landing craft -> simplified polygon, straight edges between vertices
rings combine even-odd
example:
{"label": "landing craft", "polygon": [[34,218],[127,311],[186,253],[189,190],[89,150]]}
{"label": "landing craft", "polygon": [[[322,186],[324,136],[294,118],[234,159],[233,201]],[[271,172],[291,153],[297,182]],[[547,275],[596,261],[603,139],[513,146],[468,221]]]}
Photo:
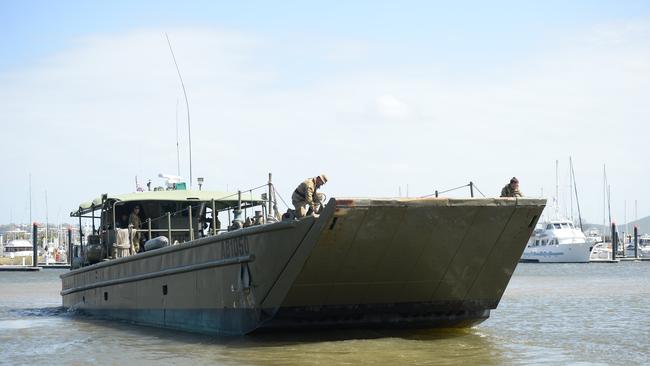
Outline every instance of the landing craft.
{"label": "landing craft", "polygon": [[[90,203],[80,205],[71,216],[98,221],[70,272],[62,275],[63,306],[99,316],[155,326],[211,334],[241,335],[264,330],[336,327],[421,328],[472,326],[488,318],[491,310],[496,308],[545,205],[544,199],[514,198],[452,199],[448,198],[381,199],[365,198],[330,198],[318,218],[275,220],[272,187],[270,183],[268,195],[232,194],[203,191],[165,190],[119,195],[104,195]],[[144,212],[140,234],[151,240],[164,235],[171,245],[132,254],[132,232],[121,219],[137,204]],[[234,219],[228,229],[220,229],[217,212],[230,213]],[[259,210],[254,216],[244,217],[245,210]]]}

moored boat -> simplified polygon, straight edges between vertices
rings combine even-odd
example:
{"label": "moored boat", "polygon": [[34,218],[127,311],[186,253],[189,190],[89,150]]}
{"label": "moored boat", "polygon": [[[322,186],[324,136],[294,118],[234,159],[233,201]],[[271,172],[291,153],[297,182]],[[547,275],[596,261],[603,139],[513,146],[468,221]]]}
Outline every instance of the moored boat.
{"label": "moored boat", "polygon": [[2,251],[0,255],[4,257],[14,258],[17,257],[33,257],[33,247],[29,233],[23,230],[12,230],[5,232],[5,235],[8,240],[2,247]]}
{"label": "moored boat", "polygon": [[[213,334],[242,334],[279,328],[344,327],[390,327],[423,328],[473,325],[487,319],[492,309],[496,308],[545,204],[545,200],[521,198],[476,199],[419,198],[413,199],[330,198],[318,217],[278,221],[267,219],[273,211],[272,194],[247,199],[196,191],[163,191],[104,197],[75,211],[73,215],[98,218],[101,222],[82,251],[86,256],[77,260],[79,267],[61,276],[63,305],[99,316],[126,320],[149,325]],[[140,232],[151,239],[169,234],[166,242],[180,244],[164,246],[131,255],[121,255],[114,248],[124,232],[116,218],[138,203],[150,216],[164,217]],[[205,230],[205,223],[216,222],[218,212],[229,212],[236,218],[228,230],[219,230],[217,224]],[[242,206],[267,212],[252,220],[242,219]],[[188,206],[187,214],[173,222],[171,213]]]}
{"label": "moored boat", "polygon": [[576,228],[570,220],[557,219],[546,221],[536,228],[525,249],[521,259],[522,262],[555,263],[589,263],[592,246],[588,243],[584,234],[580,229]]}

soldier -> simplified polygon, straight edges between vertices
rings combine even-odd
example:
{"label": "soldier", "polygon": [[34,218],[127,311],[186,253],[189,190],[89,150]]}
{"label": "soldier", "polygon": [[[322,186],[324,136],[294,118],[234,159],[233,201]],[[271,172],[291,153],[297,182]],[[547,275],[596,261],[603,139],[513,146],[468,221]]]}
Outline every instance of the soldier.
{"label": "soldier", "polygon": [[309,178],[300,184],[295,190],[292,195],[292,202],[295,208],[295,214],[297,218],[305,217],[307,213],[307,206],[311,206],[314,216],[317,216],[320,210],[324,195],[316,192],[318,188],[325,184],[328,180],[326,175],[322,174],[313,178]]}
{"label": "soldier", "polygon": [[136,205],[133,210],[129,216],[129,226],[135,232],[132,236],[132,249],[134,250],[134,254],[139,252],[140,246],[140,232],[136,230],[141,229],[141,222],[139,214],[140,212],[140,206]]}
{"label": "soldier", "polygon": [[517,178],[513,177],[510,181],[510,183],[505,186],[504,187],[501,192],[501,197],[523,197],[523,196],[519,189],[519,182]]}

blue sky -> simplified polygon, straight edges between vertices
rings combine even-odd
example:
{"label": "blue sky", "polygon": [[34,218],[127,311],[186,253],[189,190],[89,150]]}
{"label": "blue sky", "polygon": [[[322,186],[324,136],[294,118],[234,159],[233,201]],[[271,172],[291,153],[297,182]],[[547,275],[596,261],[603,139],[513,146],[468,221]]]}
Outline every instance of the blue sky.
{"label": "blue sky", "polygon": [[303,178],[325,171],[332,177],[327,192],[336,196],[395,196],[409,184],[411,195],[424,195],[474,180],[485,193],[495,195],[510,176],[519,175],[525,194],[550,196],[554,190],[555,159],[561,160],[561,181],[566,182],[567,158],[573,155],[584,213],[591,222],[602,221],[602,166],[607,163],[612,185],[614,216],[632,218],[633,201],[638,200],[639,216],[650,215],[650,196],[643,185],[650,177],[645,150],[632,140],[650,133],[647,97],[650,93],[650,3],[642,1],[381,2],[364,1],[312,4],[301,2],[142,2],[0,1],[0,105],[4,143],[0,147],[6,168],[19,184],[2,182],[0,222],[26,221],[27,175],[32,173],[35,220],[44,219],[43,191],[47,188],[51,210],[63,218],[77,204],[103,192],[121,193],[133,190],[133,177],[154,178],[160,171],[175,171],[175,105],[180,97],[182,174],[187,175],[187,146],[182,95],[163,33],[169,32],[190,96],[196,176],[202,175],[211,189],[255,186],[271,170],[287,195]]}
{"label": "blue sky", "polygon": [[0,5],[0,29],[4,36],[0,62],[2,68],[19,66],[71,45],[75,39],[89,34],[123,32],[131,29],[215,26],[271,35],[280,38],[288,38],[300,35],[315,37],[336,37],[384,42],[410,48],[421,47],[418,54],[431,57],[443,49],[461,58],[481,50],[506,57],[513,52],[523,52],[552,36],[602,22],[645,18],[649,15],[650,7],[646,1],[499,1],[495,2],[367,1],[309,4],[299,1],[290,1],[271,5],[265,1],[226,2],[200,1],[180,3],[176,1],[122,1],[100,2],[70,1],[3,1]]}

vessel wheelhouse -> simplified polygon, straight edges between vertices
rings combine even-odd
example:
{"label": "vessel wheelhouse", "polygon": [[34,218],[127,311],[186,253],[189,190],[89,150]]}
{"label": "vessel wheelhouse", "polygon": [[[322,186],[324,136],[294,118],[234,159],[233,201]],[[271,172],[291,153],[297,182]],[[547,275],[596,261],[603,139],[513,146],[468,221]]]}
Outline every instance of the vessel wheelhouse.
{"label": "vessel wheelhouse", "polygon": [[[91,219],[91,233],[82,239],[82,246],[75,266],[83,266],[118,257],[118,247],[128,244],[131,250],[128,254],[134,254],[131,246],[135,232],[139,233],[142,240],[141,251],[145,251],[144,245],[146,241],[164,236],[168,243],[176,244],[200,238],[210,234],[215,234],[228,230],[221,228],[220,212],[224,212],[243,227],[247,221],[259,224],[265,220],[266,207],[260,195],[249,193],[229,193],[210,191],[170,190],[159,190],[117,195],[104,194],[92,201],[80,204],[76,211],[71,212],[71,217],[77,217],[81,228],[83,219]],[[135,206],[141,207],[138,216],[141,223],[141,228],[129,227],[129,218]],[[260,208],[256,217],[251,209],[255,207]],[[127,231],[129,235],[119,235]]]}

